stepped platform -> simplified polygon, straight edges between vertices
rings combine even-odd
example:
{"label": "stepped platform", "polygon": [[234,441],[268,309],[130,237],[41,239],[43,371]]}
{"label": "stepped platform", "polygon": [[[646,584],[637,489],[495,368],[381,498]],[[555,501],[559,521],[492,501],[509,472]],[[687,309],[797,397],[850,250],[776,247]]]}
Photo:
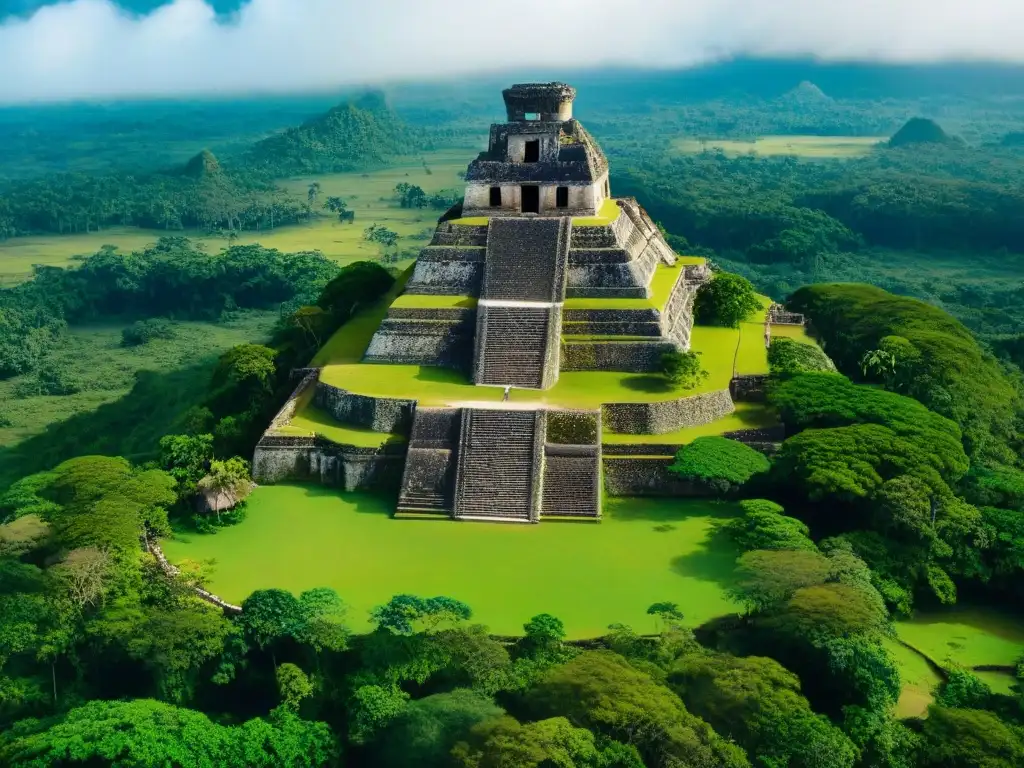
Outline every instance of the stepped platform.
{"label": "stepped platform", "polygon": [[420,515],[452,515],[454,503],[455,473],[462,417],[461,409],[442,409],[418,408],[415,413],[410,433],[408,450],[400,488],[397,509],[397,514]]}

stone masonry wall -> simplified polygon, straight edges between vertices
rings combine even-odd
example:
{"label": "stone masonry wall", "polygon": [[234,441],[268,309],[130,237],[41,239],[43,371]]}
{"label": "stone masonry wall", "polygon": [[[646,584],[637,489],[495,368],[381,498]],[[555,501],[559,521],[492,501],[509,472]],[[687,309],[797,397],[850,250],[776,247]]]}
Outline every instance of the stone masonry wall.
{"label": "stone masonry wall", "polygon": [[686,427],[708,424],[733,412],[735,407],[728,391],[721,390],[699,395],[666,401],[646,403],[614,403],[603,405],[604,422],[610,430],[624,434],[662,434]]}
{"label": "stone masonry wall", "polygon": [[411,420],[411,413],[416,401],[410,400],[358,395],[322,382],[318,382],[314,397],[314,403],[341,423],[362,426],[377,432],[407,433]]}
{"label": "stone masonry wall", "polygon": [[698,487],[693,483],[676,478],[669,473],[667,468],[674,462],[673,458],[606,457],[603,460],[603,468],[605,491],[612,496],[706,496],[707,491]]}
{"label": "stone masonry wall", "polygon": [[378,449],[341,445],[320,438],[280,436],[265,436],[256,447],[253,463],[253,478],[261,484],[271,484],[288,481],[313,481],[329,486],[342,488],[346,491],[394,490],[398,486],[404,462],[405,448],[404,444],[386,445]]}
{"label": "stone masonry wall", "polygon": [[561,344],[561,371],[590,371],[655,372],[659,371],[661,356],[666,353],[677,349],[675,343],[653,340],[649,342],[588,342]]}

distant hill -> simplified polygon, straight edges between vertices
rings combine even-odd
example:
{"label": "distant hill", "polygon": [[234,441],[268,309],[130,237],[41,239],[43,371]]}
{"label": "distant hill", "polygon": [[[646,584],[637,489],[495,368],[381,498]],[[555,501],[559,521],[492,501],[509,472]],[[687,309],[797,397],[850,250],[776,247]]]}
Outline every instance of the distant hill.
{"label": "distant hill", "polygon": [[806,105],[818,105],[831,103],[833,100],[820,88],[810,81],[804,80],[791,90],[786,93],[781,97],[781,101]]}
{"label": "distant hill", "polygon": [[196,179],[201,179],[219,173],[221,169],[219,161],[210,150],[204,149],[188,161],[184,167],[183,171],[184,175]]}
{"label": "distant hill", "polygon": [[963,143],[961,139],[947,134],[935,121],[925,118],[916,117],[911,119],[889,139],[889,146],[893,148],[921,144],[936,144],[959,145]]}
{"label": "distant hill", "polygon": [[1001,146],[1010,147],[1024,147],[1024,132],[1012,132],[1005,135],[1000,142]]}
{"label": "distant hill", "polygon": [[372,92],[332,108],[324,114],[256,143],[247,154],[246,160],[249,165],[280,175],[350,171],[387,165],[395,156],[410,154],[417,149],[416,142],[410,131],[386,104],[383,94]]}

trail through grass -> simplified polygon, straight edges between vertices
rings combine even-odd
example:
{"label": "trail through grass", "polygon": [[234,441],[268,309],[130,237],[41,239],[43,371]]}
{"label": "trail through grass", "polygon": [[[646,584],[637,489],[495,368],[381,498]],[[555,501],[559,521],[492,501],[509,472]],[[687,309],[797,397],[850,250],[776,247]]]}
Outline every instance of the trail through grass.
{"label": "trail through grass", "polygon": [[550,612],[563,620],[570,638],[602,635],[611,622],[624,622],[643,632],[656,630],[645,608],[657,601],[677,601],[692,626],[735,609],[724,591],[730,580],[736,551],[709,536],[715,525],[735,513],[731,505],[691,501],[617,498],[606,500],[602,523],[544,522],[537,525],[391,519],[393,500],[364,494],[341,494],[337,490],[300,486],[267,486],[253,492],[245,522],[212,535],[193,535],[163,543],[169,559],[216,560],[211,589],[230,601],[241,601],[254,589],[277,587],[296,592],[318,586],[334,587],[350,605],[350,622],[355,630],[367,629],[367,611],[395,594],[448,595],[467,602],[475,610],[474,618],[496,633],[521,634],[523,623],[537,613]]}

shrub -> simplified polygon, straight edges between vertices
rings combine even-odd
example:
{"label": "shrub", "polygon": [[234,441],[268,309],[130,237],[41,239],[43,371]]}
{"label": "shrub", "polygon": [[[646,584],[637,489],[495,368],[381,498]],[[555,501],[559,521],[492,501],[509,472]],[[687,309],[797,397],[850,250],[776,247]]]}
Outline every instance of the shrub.
{"label": "shrub", "polygon": [[701,324],[734,327],[761,307],[753,286],[745,277],[731,273],[719,272],[708,282],[701,286],[696,296],[694,309],[696,321]]}
{"label": "shrub", "polygon": [[708,372],[702,369],[700,359],[701,352],[688,351],[684,352],[675,351],[662,354],[661,363],[662,372],[673,386],[684,389],[692,389],[708,377]]}
{"label": "shrub", "polygon": [[778,375],[791,375],[811,371],[835,372],[835,366],[823,351],[815,345],[797,342],[791,338],[772,338],[768,352],[768,357],[771,373]]}
{"label": "shrub", "polygon": [[122,331],[122,345],[127,347],[143,345],[155,339],[170,339],[174,337],[175,331],[173,324],[165,318],[153,318],[137,321]]}
{"label": "shrub", "polygon": [[766,457],[743,443],[717,436],[699,437],[677,453],[673,464],[669,467],[669,471],[683,479],[701,483],[721,496],[737,489],[756,475],[767,471],[771,465]]}
{"label": "shrub", "polygon": [[84,387],[82,381],[70,371],[66,365],[52,360],[43,363],[34,376],[20,382],[16,388],[15,393],[17,397],[22,398],[37,396],[65,396],[75,394],[82,391]]}

